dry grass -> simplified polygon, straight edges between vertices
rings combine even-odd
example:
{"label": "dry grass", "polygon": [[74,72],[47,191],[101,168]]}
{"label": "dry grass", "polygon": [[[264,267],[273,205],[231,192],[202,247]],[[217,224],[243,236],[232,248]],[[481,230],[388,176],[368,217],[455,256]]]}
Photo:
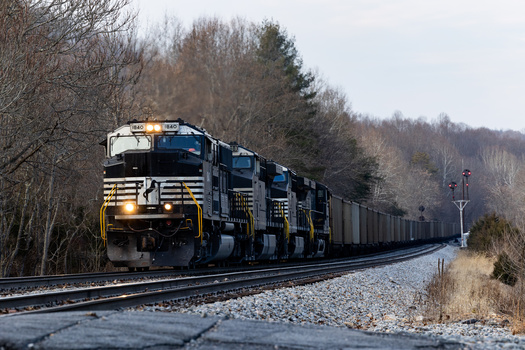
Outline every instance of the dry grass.
{"label": "dry grass", "polygon": [[437,322],[450,320],[455,321],[473,318],[483,320],[508,318],[512,316],[516,304],[515,289],[489,277],[493,270],[494,259],[464,251],[460,251],[456,259],[446,267],[443,274],[436,274],[427,289],[428,297],[427,319]]}

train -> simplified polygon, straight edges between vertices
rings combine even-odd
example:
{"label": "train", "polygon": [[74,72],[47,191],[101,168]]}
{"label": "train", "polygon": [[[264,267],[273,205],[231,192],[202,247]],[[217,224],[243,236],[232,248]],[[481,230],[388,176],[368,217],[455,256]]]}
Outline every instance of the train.
{"label": "train", "polygon": [[109,133],[101,143],[105,148],[103,189],[104,200],[100,210],[101,237],[107,249],[107,256],[115,267],[126,267],[131,271],[148,269],[153,266],[192,267],[197,265],[289,260],[344,256],[420,242],[443,240],[454,236],[459,231],[454,223],[413,221],[383,213],[360,204],[345,200],[333,193],[326,185],[298,174],[291,169],[236,143],[226,143],[210,135],[205,129],[178,119],[159,121],[131,121]]}

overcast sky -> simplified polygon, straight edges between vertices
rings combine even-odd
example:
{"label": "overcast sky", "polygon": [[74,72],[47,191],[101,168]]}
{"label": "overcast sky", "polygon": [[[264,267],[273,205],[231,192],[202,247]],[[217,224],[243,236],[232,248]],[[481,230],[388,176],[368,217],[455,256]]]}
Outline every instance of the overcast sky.
{"label": "overcast sky", "polygon": [[176,16],[188,27],[199,17],[216,16],[228,21],[236,15],[258,24],[267,18],[276,21],[293,37],[306,69],[316,69],[332,86],[341,88],[346,94],[354,112],[381,118],[389,118],[397,111],[410,118],[425,117],[429,122],[445,112],[453,122],[499,130],[515,130],[525,132],[525,24],[525,1],[495,0],[491,1],[471,0],[283,0],[133,0],[144,25],[162,20],[165,13]]}

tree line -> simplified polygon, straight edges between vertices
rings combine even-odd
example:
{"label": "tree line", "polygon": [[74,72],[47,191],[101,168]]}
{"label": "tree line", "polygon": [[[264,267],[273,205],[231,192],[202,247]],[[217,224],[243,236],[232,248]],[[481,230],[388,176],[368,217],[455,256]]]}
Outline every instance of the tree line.
{"label": "tree line", "polygon": [[[95,146],[106,131],[130,117],[133,112],[132,88],[144,67],[143,54],[134,38],[133,14],[124,12],[127,0],[14,0],[0,2],[0,259],[2,276],[43,274],[99,268],[97,261],[101,255],[97,252],[95,204],[103,198],[99,189],[101,152],[92,152]],[[89,259],[78,257],[92,254]],[[77,257],[75,262],[70,261],[71,256]]]}
{"label": "tree line", "polygon": [[98,211],[102,202],[102,172],[103,148],[97,145],[107,132],[132,119],[182,119],[205,128],[213,135],[225,141],[235,141],[291,168],[300,174],[327,184],[336,194],[392,214],[417,219],[421,214],[418,207],[425,206],[425,218],[457,222],[459,214],[452,204],[448,182],[458,181],[463,167],[473,171],[467,219],[472,220],[488,211],[505,212],[517,218],[520,214],[509,203],[509,198],[521,199],[523,134],[506,133],[454,124],[445,113],[433,121],[407,119],[399,111],[386,121],[354,113],[345,93],[326,82],[315,72],[305,68],[292,36],[278,23],[270,21],[255,24],[243,19],[198,18],[187,28],[176,17],[169,17],[139,38],[134,13],[129,11],[129,0],[17,0],[1,3],[0,8],[0,157],[0,259],[2,276],[27,275],[108,269],[98,230]]}

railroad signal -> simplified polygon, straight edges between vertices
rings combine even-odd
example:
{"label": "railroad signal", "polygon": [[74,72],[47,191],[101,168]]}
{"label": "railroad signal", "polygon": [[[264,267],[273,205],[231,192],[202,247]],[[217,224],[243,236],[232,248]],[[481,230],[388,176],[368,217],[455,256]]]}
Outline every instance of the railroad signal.
{"label": "railroad signal", "polygon": [[[464,169],[462,173],[463,178],[462,179],[462,199],[455,201],[454,191],[457,187],[457,185],[454,181],[449,184],[449,187],[452,191],[453,202],[460,211],[460,216],[461,238],[461,248],[466,248],[466,235],[464,231],[465,224],[464,221],[465,216],[464,213],[465,206],[469,203],[469,194],[468,190],[469,186],[468,181],[469,176],[473,173],[468,169]],[[465,197],[465,183],[466,185],[466,200]]]}
{"label": "railroad signal", "polygon": [[453,200],[455,200],[454,191],[457,187],[457,183],[453,182],[450,182],[452,183],[448,183],[450,184],[448,185],[451,190],[452,190],[452,194]]}
{"label": "railroad signal", "polygon": [[[469,195],[468,190],[469,186],[468,179],[471,174],[471,171],[469,169],[465,169],[462,174],[464,176],[463,183],[466,187],[467,200],[469,199]],[[465,199],[464,197],[464,193],[463,195],[463,199]]]}

